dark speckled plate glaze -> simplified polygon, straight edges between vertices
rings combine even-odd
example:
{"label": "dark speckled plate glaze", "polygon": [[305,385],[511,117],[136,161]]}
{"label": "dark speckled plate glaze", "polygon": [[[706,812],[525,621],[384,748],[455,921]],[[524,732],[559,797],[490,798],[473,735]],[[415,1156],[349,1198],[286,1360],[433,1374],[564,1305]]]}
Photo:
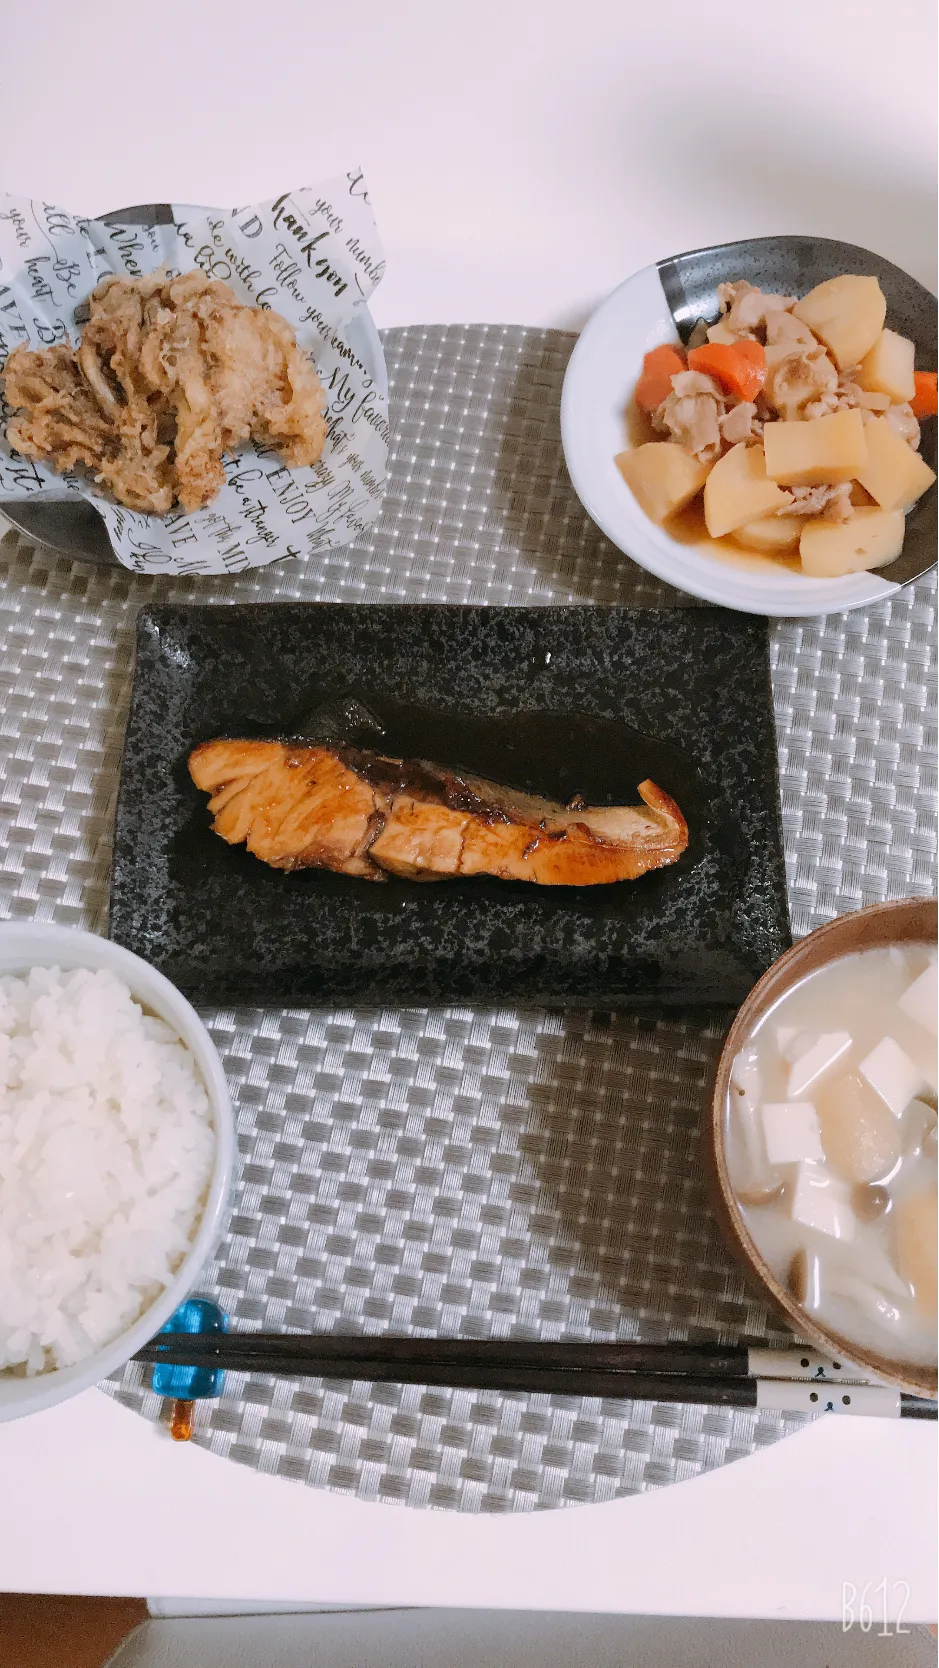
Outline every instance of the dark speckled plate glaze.
{"label": "dark speckled plate glaze", "polygon": [[[937,363],[937,300],[923,285],[885,258],[863,248],[839,241],[805,236],[785,235],[742,240],[688,252],[658,263],[659,277],[678,332],[685,340],[699,318],[713,322],[719,315],[718,283],[743,279],[767,291],[800,296],[824,280],[839,274],[876,275],[887,302],[887,322],[892,329],[916,343],[915,368],[935,371]],[[902,555],[884,571],[885,579],[904,585],[930,568],[936,561],[936,485],[910,511]],[[935,471],[937,454],[937,423],[933,418],[922,425],[921,455]]]}
{"label": "dark speckled plate glaze", "polygon": [[[724,611],[277,604],[240,607],[161,606],[140,615],[134,688],[122,765],[112,877],[110,936],[150,960],[196,1002],[286,1005],[493,1003],[608,1006],[737,1003],[790,943],[766,624]],[[431,712],[434,750],[442,764],[494,767],[494,737],[506,735],[504,779],[522,787],[635,802],[635,783],[648,772],[679,800],[691,826],[691,843],[679,864],[631,883],[589,888],[545,888],[486,879],[378,885],[316,871],[279,873],[212,834],[204,796],[190,783],[186,761],[194,744],[217,735],[297,733],[305,714],[337,696],[355,696],[387,727],[383,747],[415,734],[415,712]],[[516,716],[536,740],[524,758],[498,723]]]}

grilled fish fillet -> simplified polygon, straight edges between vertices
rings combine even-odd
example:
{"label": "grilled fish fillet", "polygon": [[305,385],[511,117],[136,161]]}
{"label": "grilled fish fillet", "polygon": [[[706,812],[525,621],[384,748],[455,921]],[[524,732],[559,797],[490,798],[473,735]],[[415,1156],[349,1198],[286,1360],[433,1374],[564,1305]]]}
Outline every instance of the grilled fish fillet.
{"label": "grilled fish fillet", "polygon": [[482,874],[545,885],[594,885],[629,879],[676,862],[688,844],[687,825],[676,803],[650,780],[638,785],[642,805],[593,808],[566,806],[422,761],[406,761],[351,747],[339,748],[277,741],[213,740],[196,747],[188,763],[195,786],[209,794],[214,831],[231,844],[245,843],[250,852],[276,869],[316,867],[379,882],[392,875],[425,881]]}

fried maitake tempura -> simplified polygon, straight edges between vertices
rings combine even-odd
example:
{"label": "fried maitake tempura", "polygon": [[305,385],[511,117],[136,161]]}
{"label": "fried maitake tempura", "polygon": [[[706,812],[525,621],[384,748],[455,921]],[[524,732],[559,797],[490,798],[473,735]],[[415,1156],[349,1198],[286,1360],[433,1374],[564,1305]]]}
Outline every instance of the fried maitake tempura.
{"label": "fried maitake tempura", "polygon": [[324,390],[309,359],[297,345],[292,326],[275,312],[244,306],[226,285],[195,271],[171,279],[163,271],[135,279],[107,277],[90,297],[90,316],[77,350],[63,343],[38,352],[21,345],[10,355],[2,378],[6,400],[16,413],[6,429],[10,447],[29,458],[50,463],[61,473],[84,466],[119,502],[135,510],[165,515],[177,500],[186,512],[207,506],[225,482],[222,457],[250,439],[274,448],[289,466],[311,465],[320,457],[326,436]]}

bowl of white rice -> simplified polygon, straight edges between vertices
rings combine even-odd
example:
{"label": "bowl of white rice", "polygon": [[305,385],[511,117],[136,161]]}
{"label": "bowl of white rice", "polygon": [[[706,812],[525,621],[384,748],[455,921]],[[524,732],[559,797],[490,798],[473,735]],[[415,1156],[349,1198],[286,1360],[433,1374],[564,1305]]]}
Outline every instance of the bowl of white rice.
{"label": "bowl of white rice", "polygon": [[223,1228],[231,1191],[236,1147],[232,1107],[220,1058],[197,1013],[171,983],[143,960],[101,937],[45,923],[0,923],[0,1421],[38,1411],[90,1387],[119,1368],[162,1327],[193,1287]]}

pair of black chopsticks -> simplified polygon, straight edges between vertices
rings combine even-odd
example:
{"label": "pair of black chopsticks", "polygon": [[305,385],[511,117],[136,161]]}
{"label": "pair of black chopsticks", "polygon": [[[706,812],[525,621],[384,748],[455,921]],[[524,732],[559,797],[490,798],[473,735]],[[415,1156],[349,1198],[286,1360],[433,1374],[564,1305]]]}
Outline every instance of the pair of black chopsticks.
{"label": "pair of black chopsticks", "polygon": [[438,1387],[679,1403],[798,1412],[866,1413],[892,1417],[936,1419],[936,1403],[863,1380],[851,1366],[819,1357],[812,1350],[775,1350],[687,1343],[650,1344],[487,1340],[263,1333],[163,1333],[152,1339],[134,1358],[142,1362],[287,1377],[419,1384]]}

